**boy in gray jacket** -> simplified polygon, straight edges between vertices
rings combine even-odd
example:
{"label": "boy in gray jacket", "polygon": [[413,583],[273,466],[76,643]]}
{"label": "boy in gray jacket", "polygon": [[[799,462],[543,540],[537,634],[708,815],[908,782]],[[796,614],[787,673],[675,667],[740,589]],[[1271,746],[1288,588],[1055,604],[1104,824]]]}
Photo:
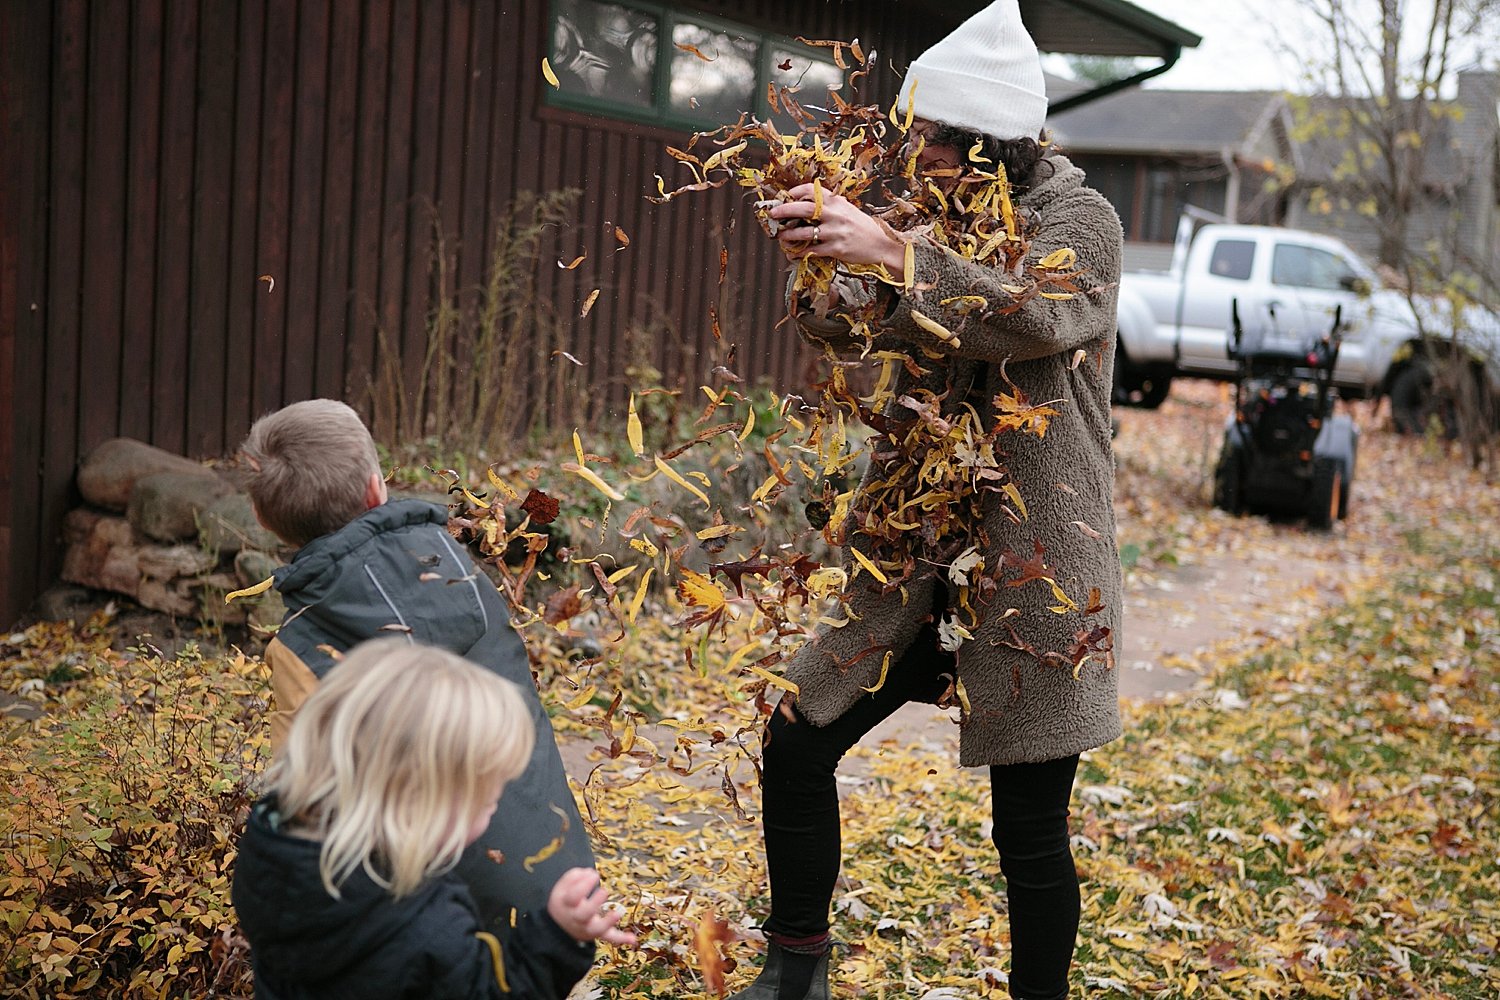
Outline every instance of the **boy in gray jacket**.
{"label": "boy in gray jacket", "polygon": [[357,414],[341,401],[318,399],[293,404],[257,420],[241,450],[251,470],[249,493],[259,521],[298,551],[273,577],[288,611],[267,652],[274,702],[271,723],[273,745],[281,742],[297,709],[343,652],[371,637],[394,636],[447,649],[515,683],[523,692],[537,737],[526,771],[506,788],[506,808],[497,810],[481,839],[466,852],[457,870],[475,897],[485,927],[504,940],[519,915],[544,910],[554,883],[570,868],[594,868],[595,860],[546,714],[538,699],[527,653],[497,590],[447,532],[445,508],[418,500],[389,500],[373,440]]}

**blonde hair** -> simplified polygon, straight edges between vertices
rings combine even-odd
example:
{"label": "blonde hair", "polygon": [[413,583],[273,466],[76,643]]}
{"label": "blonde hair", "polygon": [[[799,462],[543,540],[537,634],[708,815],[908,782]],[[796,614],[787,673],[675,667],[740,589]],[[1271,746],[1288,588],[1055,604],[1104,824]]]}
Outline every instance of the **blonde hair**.
{"label": "blonde hair", "polygon": [[268,528],[289,543],[300,546],[346,525],[367,510],[366,493],[370,476],[382,474],[373,439],[354,410],[337,400],[315,399],[292,404],[256,420],[240,450],[252,466],[248,490],[257,513]]}
{"label": "blonde hair", "polygon": [[396,639],[381,639],[358,645],[330,671],[297,713],[287,739],[268,770],[266,792],[275,794],[284,820],[322,841],[320,870],[327,892],[338,898],[338,887],[359,867],[398,899],[454,865],[468,842],[469,830],[494,802],[495,792],[526,769],[535,737],[525,701],[514,684],[449,652]]}

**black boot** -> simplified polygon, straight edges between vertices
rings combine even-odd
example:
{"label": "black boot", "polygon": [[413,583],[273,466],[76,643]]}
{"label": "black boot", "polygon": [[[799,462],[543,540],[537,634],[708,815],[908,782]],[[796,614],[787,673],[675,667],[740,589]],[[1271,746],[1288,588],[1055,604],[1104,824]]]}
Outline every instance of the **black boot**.
{"label": "black boot", "polygon": [[[746,988],[730,996],[727,1000],[830,1000],[828,980],[828,964],[832,950],[831,946],[820,954],[812,955],[788,951],[773,941],[768,941],[767,959],[759,976]],[[811,976],[806,989],[794,996],[782,991],[783,981],[794,981],[805,978],[810,970]]]}

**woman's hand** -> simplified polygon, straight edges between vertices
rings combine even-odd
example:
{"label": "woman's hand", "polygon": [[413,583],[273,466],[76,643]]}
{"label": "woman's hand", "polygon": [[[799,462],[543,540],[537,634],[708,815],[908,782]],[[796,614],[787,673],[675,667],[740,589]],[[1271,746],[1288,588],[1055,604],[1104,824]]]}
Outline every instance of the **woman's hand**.
{"label": "woman's hand", "polygon": [[630,946],[636,943],[636,936],[617,927],[622,915],[619,910],[606,911],[602,908],[608,900],[608,895],[603,888],[598,873],[594,869],[574,868],[564,873],[555,885],[549,897],[547,911],[556,923],[574,939],[582,942],[598,939],[612,944]]}
{"label": "woman's hand", "polygon": [[808,182],[787,192],[793,200],[773,206],[767,214],[782,223],[795,221],[801,224],[781,228],[776,237],[787,257],[794,260],[810,255],[830,257],[851,264],[882,265],[897,280],[904,279],[906,245],[895,232],[842,196],[823,191],[821,214],[814,200],[814,185]]}

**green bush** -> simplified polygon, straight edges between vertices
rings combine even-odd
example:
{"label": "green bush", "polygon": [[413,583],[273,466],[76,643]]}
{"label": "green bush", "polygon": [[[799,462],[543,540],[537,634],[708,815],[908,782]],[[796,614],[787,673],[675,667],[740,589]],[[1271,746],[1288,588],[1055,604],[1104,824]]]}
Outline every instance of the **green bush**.
{"label": "green bush", "polygon": [[171,660],[150,648],[123,654],[100,648],[86,653],[60,686],[47,686],[46,676],[58,677],[50,656],[25,656],[27,644],[44,645],[56,635],[40,626],[23,635],[23,655],[6,666],[7,687],[45,692],[42,718],[14,726],[0,742],[0,844],[4,844],[0,886],[0,994],[22,998],[141,997],[251,997],[247,946],[237,927],[229,897],[237,839],[251,796],[247,784],[268,753],[266,668],[240,655],[209,659],[191,647]]}

